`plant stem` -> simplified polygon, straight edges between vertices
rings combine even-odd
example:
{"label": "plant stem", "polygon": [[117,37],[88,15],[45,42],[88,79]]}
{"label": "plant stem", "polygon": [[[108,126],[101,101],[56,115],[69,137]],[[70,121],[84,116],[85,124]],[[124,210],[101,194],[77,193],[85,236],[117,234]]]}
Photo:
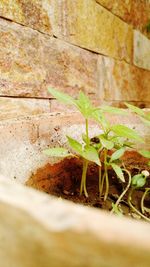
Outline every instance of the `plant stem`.
{"label": "plant stem", "polygon": [[106,183],[106,187],[104,196],[104,200],[105,202],[108,196],[109,190],[109,180],[108,176],[107,161],[107,151],[105,148],[104,153],[104,173],[102,178],[99,183],[100,197],[102,196],[104,184],[104,179]]}
{"label": "plant stem", "polygon": [[150,192],[150,188],[146,188],[141,200],[141,210],[144,215],[145,210],[146,210],[144,206],[144,201],[146,196],[148,192],[149,190]]}
{"label": "plant stem", "polygon": [[101,193],[101,189],[102,177],[102,167],[99,167],[99,193],[101,197],[100,191]]}
{"label": "plant stem", "polygon": [[88,123],[88,119],[85,120],[86,124],[86,143],[88,147],[89,144],[89,134]]}
{"label": "plant stem", "polygon": [[131,183],[131,179],[132,179],[130,172],[126,169],[123,169],[123,171],[127,173],[129,178],[128,183],[126,187],[116,202],[114,206],[115,206],[115,207],[113,207],[110,213],[112,214],[114,212],[115,208],[116,207],[117,208],[119,204],[123,197],[126,193],[130,187]]}
{"label": "plant stem", "polygon": [[107,160],[107,151],[105,148],[104,155],[104,163],[105,173],[105,177],[106,187],[104,196],[104,200],[105,202],[108,196],[109,190],[109,180],[108,175]]}
{"label": "plant stem", "polygon": [[84,189],[84,193],[87,198],[88,196],[88,195],[86,187],[86,177],[88,165],[88,160],[84,159],[83,162],[83,168],[81,181],[80,190],[80,194],[81,196]]}
{"label": "plant stem", "polygon": [[150,222],[150,219],[148,218],[144,215],[138,210],[135,208],[131,202],[132,196],[132,194],[134,190],[134,188],[132,187],[129,193],[128,198],[128,203],[130,207],[133,211],[139,215],[144,219],[149,222]]}

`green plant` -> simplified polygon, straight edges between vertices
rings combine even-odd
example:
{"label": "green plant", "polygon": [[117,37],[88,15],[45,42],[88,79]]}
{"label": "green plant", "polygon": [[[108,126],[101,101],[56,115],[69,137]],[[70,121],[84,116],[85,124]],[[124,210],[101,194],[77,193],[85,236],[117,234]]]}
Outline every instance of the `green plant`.
{"label": "green plant", "polygon": [[139,174],[133,176],[131,182],[131,187],[129,191],[128,198],[128,203],[130,208],[141,217],[147,221],[149,221],[150,223],[150,219],[146,217],[143,213],[144,213],[144,209],[145,209],[143,204],[144,202],[144,200],[148,191],[150,190],[148,189],[144,192],[146,192],[143,196],[141,200],[141,211],[143,212],[141,212],[138,210],[137,209],[132,203],[132,196],[135,190],[136,190],[145,186],[147,177],[149,176],[149,172],[146,170],[145,170],[143,171]]}
{"label": "green plant", "polygon": [[[138,116],[141,120],[146,126],[150,127],[150,112],[146,112],[143,110],[133,105],[126,103],[125,103],[128,108],[133,112],[138,115]],[[150,151],[144,150],[138,150],[139,154],[140,154],[144,157],[150,159]],[[150,160],[148,164],[149,166],[150,164]]]}
{"label": "green plant", "polygon": [[[87,172],[89,162],[95,163],[99,169],[99,194],[101,199],[103,196],[104,202],[108,198],[109,190],[109,169],[114,170],[114,171],[122,184],[124,189],[115,203],[112,203],[112,208],[111,213],[115,213],[118,215],[122,215],[121,203],[125,194],[128,194],[128,204],[131,209],[145,220],[150,221],[150,219],[144,213],[150,213],[150,209],[144,206],[145,199],[150,192],[150,188],[146,188],[141,199],[141,211],[136,208],[132,202],[132,197],[135,190],[142,188],[146,185],[146,180],[150,173],[146,170],[132,177],[130,172],[127,169],[122,159],[122,157],[127,149],[134,149],[135,142],[139,142],[143,143],[143,140],[135,130],[120,124],[111,124],[106,115],[108,113],[114,114],[127,115],[128,111],[123,109],[107,106],[97,107],[93,106],[88,97],[82,92],[80,92],[78,98],[75,99],[68,95],[52,88],[49,88],[49,92],[57,99],[65,105],[71,105],[75,106],[85,119],[85,133],[81,135],[82,142],[80,142],[67,135],[67,141],[70,148],[69,149],[60,147],[46,149],[44,152],[47,156],[64,158],[67,157],[80,157],[83,162],[83,166],[80,187],[80,195],[84,192],[84,196],[88,197],[88,194],[86,186]],[[150,127],[150,113],[146,113],[142,109],[126,103],[126,106],[133,112],[137,114],[144,124]],[[102,130],[97,136],[90,138],[89,129],[89,119],[94,120],[99,125]],[[150,159],[150,152],[145,150],[139,150],[138,152],[143,156]],[[126,182],[126,177],[128,178]]]}
{"label": "green plant", "polygon": [[[91,144],[89,136],[89,119],[93,117],[93,113],[97,110],[91,103],[89,99],[87,97],[83,92],[80,92],[78,97],[79,98],[75,99],[68,95],[60,92],[52,88],[49,88],[49,92],[57,99],[61,102],[68,105],[73,105],[78,109],[85,119],[85,133],[82,137],[83,143],[80,143],[76,140],[68,136],[67,137],[68,143],[71,149],[77,153],[77,155],[81,157],[83,161],[83,168],[81,181],[80,190],[80,195],[84,191],[85,196],[88,197],[88,195],[86,187],[86,177],[88,165],[90,161],[95,163],[100,166],[101,164],[98,152],[95,147]],[[46,155],[58,157],[69,157],[74,155],[67,150],[68,149],[62,148],[60,151],[60,148],[54,148],[45,150],[43,151]]]}
{"label": "green plant", "polygon": [[[107,199],[109,190],[109,182],[108,169],[111,168],[114,170],[118,178],[123,182],[125,182],[124,173],[128,171],[122,166],[123,164],[121,158],[124,154],[126,150],[126,149],[135,147],[134,146],[134,142],[130,142],[130,140],[135,141],[142,142],[142,140],[139,136],[136,131],[124,125],[117,124],[113,125],[112,126],[105,116],[105,113],[111,113],[116,114],[127,115],[126,111],[123,110],[118,108],[110,107],[104,106],[106,107],[101,107],[101,109],[95,111],[93,115],[93,118],[100,124],[102,129],[103,129],[103,133],[96,137],[99,141],[99,146],[97,146],[98,151],[99,155],[102,160],[101,161],[102,167],[99,168],[99,188],[100,196],[101,198],[103,193],[104,193],[104,201]],[[101,171],[103,166],[104,171],[103,176]],[[105,192],[102,191],[104,191],[104,182],[105,184]],[[110,153],[113,150],[112,156]]]}
{"label": "green plant", "polygon": [[[130,140],[141,142],[141,139],[135,130],[131,129],[126,126],[118,124],[112,126],[106,118],[105,114],[108,113],[127,115],[127,113],[125,110],[117,108],[104,106],[100,108],[93,106],[87,96],[82,92],[80,92],[78,97],[79,98],[75,99],[68,95],[58,91],[52,88],[49,88],[49,92],[57,99],[61,102],[67,105],[74,105],[81,113],[85,120],[85,132],[82,136],[82,143],[80,143],[76,140],[71,137],[67,136],[68,143],[70,147],[77,155],[82,158],[83,162],[83,166],[81,182],[80,189],[80,194],[84,193],[87,198],[88,196],[86,185],[86,178],[88,165],[90,161],[96,163],[99,167],[99,189],[100,197],[104,196],[104,200],[106,200],[108,196],[109,190],[109,177],[108,172],[109,168],[113,169],[120,180],[125,183],[124,172],[128,173],[128,172],[123,165],[121,158],[127,148],[133,147],[134,143],[133,141],[131,144]],[[75,154],[70,152],[65,148],[53,148],[44,150],[44,153],[49,156],[56,157],[71,157]],[[103,133],[101,133],[97,136],[90,139],[89,136],[89,119],[93,119],[99,124],[103,131]],[[116,208],[119,202],[127,190],[127,187],[122,194],[118,201],[115,205]],[[102,176],[102,167],[104,171]],[[113,153],[111,152],[113,149]]]}

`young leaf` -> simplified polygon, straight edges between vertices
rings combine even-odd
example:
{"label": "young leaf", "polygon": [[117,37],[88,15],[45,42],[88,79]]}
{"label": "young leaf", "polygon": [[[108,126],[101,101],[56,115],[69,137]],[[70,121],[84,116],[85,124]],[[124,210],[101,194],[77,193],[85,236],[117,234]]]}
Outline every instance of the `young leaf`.
{"label": "young leaf", "polygon": [[121,158],[123,155],[125,151],[125,148],[123,147],[119,149],[112,154],[110,161],[111,162]]}
{"label": "young leaf", "polygon": [[81,91],[79,94],[77,101],[76,99],[75,102],[78,109],[82,114],[84,117],[88,119],[88,118],[92,117],[92,113],[96,110],[98,109],[94,107],[93,108],[92,104],[87,96]]}
{"label": "young leaf", "polygon": [[124,182],[125,182],[125,180],[123,172],[121,168],[119,168],[121,167],[117,165],[114,163],[109,164],[111,165],[115,172],[118,177],[118,179],[119,177],[121,181]]}
{"label": "young leaf", "polygon": [[72,156],[74,155],[69,152],[68,151],[67,149],[58,147],[56,148],[52,148],[46,149],[42,152],[46,155],[52,157],[67,157]]}
{"label": "young leaf", "polygon": [[98,152],[97,151],[94,147],[90,146],[86,146],[88,147],[85,147],[84,152],[83,150],[82,156],[86,159],[97,164],[97,165],[101,166],[101,165]]}
{"label": "young leaf", "polygon": [[99,109],[95,110],[92,114],[92,118],[95,120],[102,126],[103,130],[107,131],[108,128],[109,130],[110,126],[110,125],[108,121],[105,117],[104,113]]}
{"label": "young leaf", "polygon": [[99,136],[101,143],[103,146],[104,147],[109,150],[110,150],[114,147],[114,143],[111,141],[105,138],[104,135],[99,135]]}
{"label": "young leaf", "polygon": [[141,150],[137,152],[139,152],[139,154],[140,154],[146,158],[149,158],[150,160],[150,151],[142,150]]}
{"label": "young leaf", "polygon": [[55,88],[48,88],[48,92],[52,94],[56,99],[63,103],[67,105],[75,105],[75,101],[72,97],[67,94],[66,94],[54,89]]}
{"label": "young leaf", "polygon": [[141,116],[145,116],[145,114],[143,110],[133,105],[126,103],[124,104],[133,112]]}
{"label": "young leaf", "polygon": [[102,109],[101,110],[104,112],[110,113],[113,114],[123,115],[127,115],[127,110],[119,108],[108,106],[104,106],[100,108]]}
{"label": "young leaf", "polygon": [[146,177],[141,174],[136,174],[138,175],[134,175],[132,178],[132,186],[134,186],[138,188],[143,187],[145,185],[146,181]]}
{"label": "young leaf", "polygon": [[123,125],[119,125],[119,124],[117,125],[113,125],[111,128],[112,131],[117,135],[121,137],[124,137],[129,139],[133,139],[139,141],[139,142],[143,142],[142,138],[141,138],[135,130],[129,128],[129,127]]}
{"label": "young leaf", "polygon": [[72,138],[68,136],[67,137],[68,141],[71,148],[77,152],[81,157],[83,152],[82,144],[79,143],[79,142]]}

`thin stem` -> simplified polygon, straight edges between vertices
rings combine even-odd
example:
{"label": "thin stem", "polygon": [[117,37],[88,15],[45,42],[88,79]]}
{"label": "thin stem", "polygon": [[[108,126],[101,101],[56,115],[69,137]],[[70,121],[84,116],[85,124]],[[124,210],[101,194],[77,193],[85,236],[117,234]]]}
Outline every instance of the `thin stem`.
{"label": "thin stem", "polygon": [[88,195],[86,187],[86,177],[88,165],[88,161],[85,159],[84,158],[83,164],[83,168],[81,181],[80,190],[80,195],[82,195],[84,189],[84,193],[87,198],[88,196]]}
{"label": "thin stem", "polygon": [[145,216],[139,211],[135,208],[131,202],[132,196],[132,194],[134,190],[134,188],[131,188],[130,192],[129,193],[128,199],[128,203],[131,209],[139,215],[144,219],[149,222],[150,222],[150,219]]}
{"label": "thin stem", "polygon": [[146,196],[148,192],[149,190],[150,192],[150,188],[146,188],[141,200],[141,210],[143,214],[144,214],[144,213],[146,210],[144,206],[144,201]]}
{"label": "thin stem", "polygon": [[108,196],[109,190],[109,183],[108,172],[106,164],[105,167],[106,168],[105,171],[105,175],[106,187],[104,196],[104,200],[105,202]]}
{"label": "thin stem", "polygon": [[100,199],[102,196],[103,190],[105,177],[105,171],[104,171],[101,181],[100,194]]}
{"label": "thin stem", "polygon": [[104,196],[104,200],[105,202],[108,196],[109,190],[109,180],[108,175],[107,160],[107,151],[105,148],[104,155],[104,163],[105,173],[105,177],[106,187]]}
{"label": "thin stem", "polygon": [[101,191],[102,175],[102,167],[99,167],[99,195]]}
{"label": "thin stem", "polygon": [[89,144],[89,134],[88,123],[88,119],[86,119],[85,123],[86,121],[86,140],[88,146]]}
{"label": "thin stem", "polygon": [[104,184],[104,180],[106,183],[106,187],[104,196],[104,200],[105,202],[108,196],[109,188],[109,180],[108,176],[107,161],[107,151],[105,148],[104,153],[104,173],[102,177],[102,179],[100,179],[99,186],[100,193],[100,197],[102,196]]}
{"label": "thin stem", "polygon": [[117,208],[123,197],[126,193],[130,187],[132,178],[130,173],[127,169],[123,169],[123,171],[127,173],[129,178],[128,183],[126,187],[116,202],[110,213],[112,214],[114,211],[116,206],[116,208]]}

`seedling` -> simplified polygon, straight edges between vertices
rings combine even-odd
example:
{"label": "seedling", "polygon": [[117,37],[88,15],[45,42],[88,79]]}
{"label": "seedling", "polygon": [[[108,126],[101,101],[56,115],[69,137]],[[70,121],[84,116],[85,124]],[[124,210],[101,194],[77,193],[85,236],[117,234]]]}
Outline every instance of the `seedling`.
{"label": "seedling", "polygon": [[[119,206],[125,194],[129,191],[128,203],[130,207],[144,218],[148,218],[134,207],[132,203],[132,195],[133,191],[145,185],[146,180],[146,176],[144,172],[131,178],[131,174],[126,168],[122,160],[122,157],[127,149],[134,148],[135,142],[143,142],[143,141],[136,131],[124,125],[118,124],[112,125],[106,118],[106,113],[118,114],[123,115],[128,115],[127,111],[119,108],[109,107],[105,106],[100,108],[98,107],[94,107],[86,95],[82,92],[80,92],[78,98],[75,99],[68,95],[60,92],[52,88],[49,88],[49,92],[57,99],[65,105],[71,105],[75,106],[85,119],[85,132],[82,136],[82,142],[80,142],[67,135],[67,141],[70,149],[57,147],[44,150],[45,154],[52,157],[60,157],[60,158],[76,156],[82,158],[83,164],[82,174],[80,188],[80,195],[84,192],[84,196],[88,197],[88,194],[86,186],[86,179],[89,162],[95,163],[99,168],[99,192],[100,198],[104,198],[105,202],[109,193],[109,169],[113,169],[119,179],[120,179],[121,183],[125,183],[125,172],[128,176],[128,181],[122,193],[115,203],[112,204],[112,213],[122,214]],[[103,133],[100,133],[92,138],[89,137],[89,119],[91,119],[98,123],[103,131]],[[149,117],[141,110],[131,105],[128,107],[138,114],[141,119],[149,123]],[[143,204],[144,200],[149,191],[148,189],[142,199]],[[149,152],[143,151],[142,153],[149,157]],[[142,203],[143,211],[146,209]]]}
{"label": "seedling", "polygon": [[[98,109],[94,107],[93,106],[90,101],[84,93],[82,92],[79,93],[79,98],[75,99],[68,95],[51,88],[49,88],[49,92],[57,99],[61,102],[68,105],[74,105],[81,113],[85,119],[85,133],[82,137],[83,143],[80,143],[76,140],[68,136],[67,137],[68,143],[71,149],[77,153],[77,155],[81,157],[83,161],[83,168],[81,181],[80,190],[80,195],[84,192],[85,196],[88,197],[88,195],[86,187],[86,178],[87,170],[89,162],[93,162],[100,166],[101,164],[98,152],[95,147],[91,145],[89,135],[89,118],[91,118],[93,113]],[[73,154],[68,152],[68,150],[64,148],[61,152],[60,148],[59,148],[54,148],[45,150],[44,151],[45,154],[53,157],[68,157],[73,156]]]}
{"label": "seedling", "polygon": [[[134,191],[145,186],[147,177],[149,176],[149,172],[145,170],[143,171],[139,174],[133,176],[132,179],[131,183],[131,187],[129,191],[128,198],[128,203],[131,209],[141,217],[146,220],[150,222],[150,219],[148,218],[142,213],[138,210],[136,208],[132,203],[132,196]],[[141,201],[141,209],[143,213],[144,208],[143,203],[145,198],[145,194]]]}
{"label": "seedling", "polygon": [[[127,115],[126,111],[123,110],[118,108],[110,107],[102,107],[100,110],[96,110],[93,114],[93,118],[100,124],[102,129],[103,129],[103,134],[102,134],[98,136],[100,145],[98,148],[98,151],[101,159],[103,157],[102,166],[104,170],[103,177],[102,175],[101,168],[99,168],[99,188],[100,196],[101,198],[104,190],[104,182],[105,184],[104,201],[107,199],[109,190],[109,182],[108,169],[111,168],[114,170],[117,176],[121,181],[121,182],[125,182],[124,173],[125,172],[127,172],[125,168],[122,169],[122,163],[121,158],[124,154],[127,148],[133,148],[134,144],[134,142],[130,142],[130,140],[141,142],[142,142],[142,140],[139,136],[135,130],[131,129],[126,126],[118,124],[114,125],[111,125],[109,121],[106,119],[105,114],[107,112],[115,114]],[[112,155],[110,157],[110,151],[114,150],[112,151],[114,151]]]}

